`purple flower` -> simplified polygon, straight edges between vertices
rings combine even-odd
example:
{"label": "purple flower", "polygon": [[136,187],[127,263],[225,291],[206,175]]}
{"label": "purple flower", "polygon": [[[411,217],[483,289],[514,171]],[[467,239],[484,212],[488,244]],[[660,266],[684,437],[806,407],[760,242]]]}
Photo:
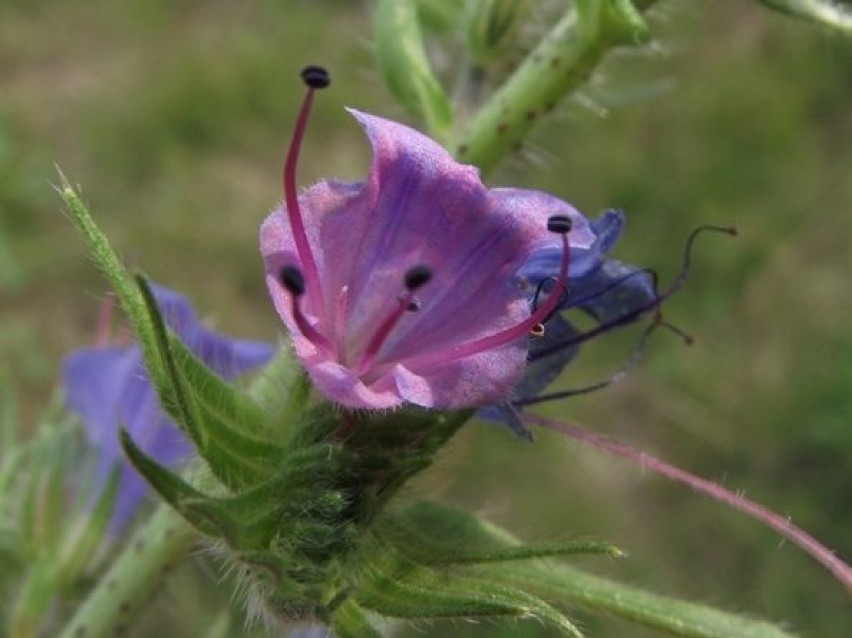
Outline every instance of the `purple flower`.
{"label": "purple flower", "polygon": [[[117,532],[129,521],[147,491],[147,483],[124,458],[120,448],[118,433],[121,427],[126,428],[136,443],[161,464],[172,467],[188,457],[192,449],[190,442],[162,410],[144,367],[141,351],[137,344],[123,347],[99,347],[77,350],[67,357],[62,365],[67,407],[81,416],[89,442],[96,448],[98,457],[97,480],[101,487],[116,466],[120,466],[119,488],[111,525],[112,531]],[[176,293],[152,284],[152,289],[165,322],[203,362],[226,380],[268,363],[273,353],[273,346],[265,343],[231,339],[202,327],[188,300]]]}
{"label": "purple flower", "polygon": [[[655,288],[652,275],[647,271],[611,258],[607,255],[624,229],[624,215],[620,211],[608,210],[590,224],[596,238],[592,246],[572,252],[572,273],[567,292],[559,307],[560,312],[549,318],[545,325],[543,337],[533,340],[530,348],[526,372],[512,394],[511,401],[483,408],[479,413],[485,418],[504,422],[519,435],[529,439],[529,434],[512,407],[532,403],[557,378],[578,352],[581,344],[634,321],[657,307],[661,299]],[[551,246],[535,252],[518,273],[519,285],[525,288],[534,304],[535,298],[557,275],[561,254]],[[568,318],[571,310],[579,310],[592,318],[598,325],[583,333]]]}
{"label": "purple flower", "polygon": [[[535,252],[549,248],[559,251],[567,267],[567,252],[592,247],[595,238],[586,219],[565,202],[541,192],[515,189],[488,189],[482,185],[476,168],[459,164],[437,143],[404,125],[355,111],[351,112],[365,130],[374,152],[371,170],[364,182],[350,183],[322,180],[297,197],[295,191],[295,160],[311,98],[310,90],[294,136],[285,172],[286,204],[274,210],[264,223],[260,234],[269,290],[277,310],[292,335],[294,349],[316,386],[333,401],[352,408],[389,408],[406,402],[434,409],[478,406],[501,400],[518,384],[526,365],[529,332],[558,301],[559,294],[550,295],[537,313],[531,311],[527,292],[515,276]],[[565,223],[547,231],[553,217]],[[577,268],[571,260],[571,277]]]}

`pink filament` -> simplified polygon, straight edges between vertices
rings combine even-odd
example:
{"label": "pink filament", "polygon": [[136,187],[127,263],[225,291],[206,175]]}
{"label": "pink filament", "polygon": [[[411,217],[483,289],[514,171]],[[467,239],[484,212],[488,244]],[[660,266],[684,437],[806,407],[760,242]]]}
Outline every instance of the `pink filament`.
{"label": "pink filament", "polygon": [[292,314],[299,330],[307,339],[317,346],[322,348],[330,352],[333,350],[330,342],[310,324],[302,312],[299,302],[299,296],[295,295],[291,293],[292,308]]}
{"label": "pink filament", "polygon": [[355,370],[356,376],[361,376],[370,370],[380,349],[393,329],[405,313],[413,298],[413,293],[406,291],[399,299],[397,307],[388,315],[373,335],[366,348]]}
{"label": "pink filament", "polygon": [[407,367],[420,367],[447,363],[508,344],[528,335],[533,328],[551,315],[558,305],[567,286],[568,269],[570,261],[570,245],[568,241],[567,233],[562,234],[563,251],[559,274],[555,288],[543,303],[525,320],[510,328],[477,340],[455,346],[442,350],[410,358],[405,362]]}
{"label": "pink filament", "polygon": [[296,166],[301,145],[311,108],[313,99],[314,89],[309,87],[302,103],[286,158],[283,176],[283,183],[287,213],[296,248],[307,283],[306,292],[316,299],[322,299],[322,294],[317,266],[313,256],[301,214],[296,189]]}

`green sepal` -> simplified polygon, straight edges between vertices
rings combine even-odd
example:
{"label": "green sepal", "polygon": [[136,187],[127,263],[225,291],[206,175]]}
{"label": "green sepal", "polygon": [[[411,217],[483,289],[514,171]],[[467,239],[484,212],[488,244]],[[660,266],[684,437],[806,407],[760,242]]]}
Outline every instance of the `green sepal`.
{"label": "green sepal", "polygon": [[337,607],[331,617],[331,627],[335,638],[381,638],[381,634],[377,628],[372,625],[364,609],[354,601],[350,599]]}
{"label": "green sepal", "polygon": [[450,101],[433,72],[424,46],[416,3],[412,0],[379,0],[375,9],[374,27],[376,60],[387,86],[407,110],[424,121],[430,135],[440,141],[446,140],[452,127],[453,115]]}
{"label": "green sepal", "polygon": [[[685,638],[794,638],[791,634],[768,622],[746,618],[694,603],[655,594],[585,572],[559,561],[526,561],[512,563],[510,570],[500,563],[466,567],[473,573],[538,595],[558,606],[579,606],[598,612],[607,613],[633,623]],[[484,552],[497,552],[503,549],[521,546],[520,542],[504,530],[486,521],[464,512],[432,503],[420,501],[394,514],[396,518],[434,538],[450,538],[461,547],[477,547]]]}
{"label": "green sepal", "polygon": [[257,407],[264,414],[267,425],[265,435],[277,441],[283,437],[308,407],[313,387],[304,369],[295,357],[288,345],[282,345],[270,363],[255,377],[249,389],[249,395]]}
{"label": "green sepal", "polygon": [[359,566],[358,585],[354,597],[360,606],[382,615],[394,618],[419,619],[455,618],[462,619],[490,617],[535,618],[550,623],[564,633],[578,638],[582,635],[574,624],[562,613],[543,600],[520,589],[484,578],[463,575],[414,563],[390,546],[383,545],[374,553],[374,558]]}
{"label": "green sepal", "polygon": [[233,386],[224,382],[204,365],[174,333],[166,326],[147,281],[142,275],[135,275],[146,308],[166,374],[167,386],[159,393],[164,406],[189,436],[215,476],[230,488],[238,488],[270,476],[282,454],[282,449],[270,441],[252,437],[238,429],[242,423],[258,423],[264,420],[263,413]]}
{"label": "green sepal", "polygon": [[223,507],[178,476],[160,465],[136,446],[128,432],[123,428],[120,432],[120,441],[125,454],[133,465],[162,497],[192,525],[203,534],[231,539],[240,537],[241,524]]}
{"label": "green sepal", "polygon": [[376,534],[395,546],[399,551],[413,560],[434,566],[452,566],[512,562],[541,558],[549,558],[582,555],[596,555],[611,558],[620,558],[625,554],[612,544],[587,540],[533,545],[501,546],[492,547],[457,543],[453,536],[448,536],[442,527],[441,510],[435,510],[436,517],[424,527],[424,521],[418,520],[414,525],[403,516],[398,517],[391,514],[382,518],[377,525]]}

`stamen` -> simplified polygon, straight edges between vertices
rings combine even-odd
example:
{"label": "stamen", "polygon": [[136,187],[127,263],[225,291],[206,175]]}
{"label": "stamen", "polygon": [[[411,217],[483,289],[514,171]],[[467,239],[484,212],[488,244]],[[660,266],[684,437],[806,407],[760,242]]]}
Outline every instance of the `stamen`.
{"label": "stamen", "polygon": [[615,373],[605,380],[583,387],[560,391],[512,401],[512,405],[516,407],[523,407],[551,401],[564,399],[597,391],[619,382],[625,378],[638,364],[644,355],[647,343],[652,333],[660,327],[675,328],[669,324],[661,321],[655,321],[646,328],[628,359]]}
{"label": "stamen", "polygon": [[300,149],[312,104],[314,91],[328,86],[330,82],[329,74],[324,68],[317,66],[309,66],[302,69],[301,76],[308,88],[299,113],[287,155],[283,175],[283,184],[287,214],[299,260],[304,268],[309,290],[318,299],[322,298],[318,269],[311,250],[299,207],[296,186],[296,166]]}
{"label": "stamen", "polygon": [[279,273],[279,282],[291,293],[291,308],[292,314],[299,330],[309,341],[327,350],[331,350],[331,343],[308,322],[301,309],[300,300],[305,292],[305,281],[302,273],[297,267],[290,265],[282,267]]}
{"label": "stamen", "polygon": [[406,290],[399,296],[397,305],[394,309],[379,326],[368,343],[356,368],[355,375],[360,376],[370,370],[378,353],[393,329],[405,313],[409,311],[415,311],[419,309],[420,303],[413,293],[430,281],[433,272],[428,266],[419,265],[409,269],[404,276],[404,283]]}
{"label": "stamen", "polygon": [[566,216],[559,215],[548,218],[548,230],[562,235],[563,253],[555,288],[543,303],[532,312],[531,316],[510,328],[474,341],[409,359],[407,363],[413,366],[424,366],[447,363],[508,344],[527,336],[537,325],[542,323],[557,309],[563,294],[567,289],[567,281],[570,258],[570,245],[567,237],[571,229],[571,218]]}
{"label": "stamen", "polygon": [[688,238],[684,250],[681,269],[678,275],[666,290],[647,303],[643,304],[619,317],[610,321],[603,323],[588,331],[552,345],[530,357],[530,362],[535,361],[555,353],[565,348],[569,348],[582,343],[610,330],[633,322],[646,313],[659,308],[667,299],[680,289],[687,279],[691,266],[692,252],[695,242],[699,235],[707,231],[723,233],[733,236],[737,235],[736,229],[732,227],[724,227],[708,225],[697,227]]}

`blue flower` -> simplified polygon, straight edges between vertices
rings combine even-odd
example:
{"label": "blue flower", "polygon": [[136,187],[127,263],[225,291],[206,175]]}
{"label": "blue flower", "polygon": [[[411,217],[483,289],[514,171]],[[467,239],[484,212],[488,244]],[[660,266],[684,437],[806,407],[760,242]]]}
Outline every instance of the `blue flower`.
{"label": "blue flower", "polygon": [[[146,494],[148,487],[144,480],[122,456],[118,435],[120,427],[126,428],[136,443],[161,464],[173,467],[189,457],[193,446],[162,410],[145,369],[140,348],[136,345],[86,348],[72,352],[62,364],[67,407],[81,417],[89,443],[97,450],[97,494],[116,466],[120,467],[119,487],[110,528],[113,533],[119,532],[128,522]],[[233,340],[203,327],[189,302],[179,294],[152,284],[152,290],[165,322],[204,363],[227,380],[264,365],[271,359],[274,349],[272,345],[255,341]]]}
{"label": "blue flower", "polygon": [[[510,401],[484,408],[479,414],[485,418],[504,422],[517,434],[529,439],[529,433],[516,414],[513,404],[523,404],[535,398],[557,378],[578,352],[582,343],[610,330],[634,321],[656,306],[659,296],[656,292],[654,278],[650,272],[611,258],[607,255],[621,234],[625,220],[622,211],[608,210],[589,224],[596,240],[588,247],[572,249],[567,293],[560,305],[560,311],[546,320],[543,337],[531,339],[527,368]],[[541,291],[546,291],[558,272],[562,255],[556,247],[546,247],[534,253],[518,273],[518,284],[526,290],[533,305]],[[579,310],[592,317],[598,326],[582,333],[566,316],[570,310]]]}

